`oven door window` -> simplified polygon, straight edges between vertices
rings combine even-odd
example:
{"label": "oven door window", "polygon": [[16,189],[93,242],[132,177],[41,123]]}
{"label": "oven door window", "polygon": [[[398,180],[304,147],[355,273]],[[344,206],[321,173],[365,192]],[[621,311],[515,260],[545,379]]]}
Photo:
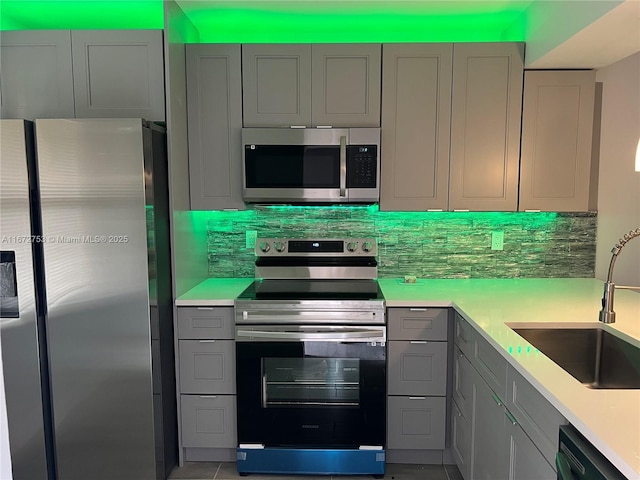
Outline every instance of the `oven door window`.
{"label": "oven door window", "polygon": [[383,344],[312,341],[290,342],[268,341],[248,342],[236,341],[236,373],[238,442],[245,444],[262,444],[269,447],[329,448],[357,448],[362,445],[385,445],[386,379],[385,366],[386,348]]}
{"label": "oven door window", "polygon": [[312,189],[324,188],[329,189],[336,189],[340,187],[340,146],[268,145],[245,145],[245,156],[246,188],[289,188]]}
{"label": "oven door window", "polygon": [[349,358],[264,358],[262,368],[263,385],[262,398],[263,408],[281,408],[298,407],[305,408],[358,407],[360,402],[360,370],[359,359]]}

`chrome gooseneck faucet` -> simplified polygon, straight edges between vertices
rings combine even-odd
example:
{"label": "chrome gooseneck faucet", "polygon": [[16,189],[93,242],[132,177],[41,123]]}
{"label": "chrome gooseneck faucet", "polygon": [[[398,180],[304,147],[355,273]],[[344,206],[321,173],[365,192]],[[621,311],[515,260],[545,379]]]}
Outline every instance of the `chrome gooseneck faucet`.
{"label": "chrome gooseneck faucet", "polygon": [[640,236],[640,227],[638,227],[623,236],[611,251],[612,255],[609,267],[607,279],[604,285],[604,294],[602,300],[602,308],[599,314],[599,321],[606,323],[614,323],[616,314],[613,309],[614,305],[614,292],[616,288],[621,289],[640,290],[640,286],[621,286],[615,285],[612,281],[614,266],[618,255],[624,246],[632,239]]}

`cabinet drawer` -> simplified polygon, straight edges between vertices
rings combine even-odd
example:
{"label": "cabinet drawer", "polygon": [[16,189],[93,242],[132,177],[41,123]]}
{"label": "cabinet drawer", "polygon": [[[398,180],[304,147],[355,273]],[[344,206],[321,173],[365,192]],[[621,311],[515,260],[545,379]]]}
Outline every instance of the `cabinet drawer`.
{"label": "cabinet drawer", "polygon": [[183,340],[179,342],[179,351],[180,393],[235,394],[235,342],[231,340],[210,341]]}
{"label": "cabinet drawer", "polygon": [[388,342],[388,395],[446,395],[447,356],[447,342],[405,341]]}
{"label": "cabinet drawer", "polygon": [[418,308],[388,308],[389,340],[436,340],[447,341],[448,309]]}
{"label": "cabinet drawer", "polygon": [[182,307],[178,309],[178,339],[234,339],[234,310],[230,307]]}
{"label": "cabinet drawer", "polygon": [[568,422],[535,388],[510,366],[507,371],[507,393],[505,404],[524,431],[531,439],[549,463],[553,465],[555,461],[555,454],[557,450],[557,439],[559,426]]}
{"label": "cabinet drawer", "polygon": [[387,449],[445,449],[445,431],[446,401],[445,397],[388,397],[387,434]]}
{"label": "cabinet drawer", "polygon": [[471,431],[469,417],[465,417],[458,407],[455,399],[452,403],[451,430],[451,450],[455,461],[461,473],[463,478],[470,478],[471,466],[471,443],[472,433]]}
{"label": "cabinet drawer", "polygon": [[473,368],[469,360],[460,350],[456,345],[454,355],[453,388],[453,398],[457,404],[462,414],[467,420],[471,419],[473,399],[473,393],[474,373]]}
{"label": "cabinet drawer", "polygon": [[475,335],[475,331],[471,325],[460,315],[456,311],[455,316],[454,339],[455,343],[460,349],[469,359],[473,358],[473,340]]}
{"label": "cabinet drawer", "polygon": [[472,364],[494,392],[498,394],[501,399],[504,399],[506,395],[506,381],[507,361],[499,352],[477,333],[474,333],[474,355],[472,360]]}
{"label": "cabinet drawer", "polygon": [[181,403],[182,447],[191,448],[197,447],[202,448],[233,448],[237,447],[236,434],[236,397],[232,395],[212,395],[208,396],[188,395],[181,395]]}

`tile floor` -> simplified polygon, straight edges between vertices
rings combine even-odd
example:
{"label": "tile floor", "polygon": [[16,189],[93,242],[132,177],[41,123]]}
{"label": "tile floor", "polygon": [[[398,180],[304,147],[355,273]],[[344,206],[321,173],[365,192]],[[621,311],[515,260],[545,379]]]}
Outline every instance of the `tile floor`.
{"label": "tile floor", "polygon": [[[186,462],[183,467],[174,467],[168,479],[177,480],[235,480],[239,479],[250,480],[363,480],[373,479],[373,476],[319,476],[307,475],[303,476],[281,475],[266,475],[252,474],[242,478],[237,472],[235,463],[225,462]],[[455,465],[420,465],[398,464],[387,464],[386,469],[385,480],[463,480],[463,478]]]}

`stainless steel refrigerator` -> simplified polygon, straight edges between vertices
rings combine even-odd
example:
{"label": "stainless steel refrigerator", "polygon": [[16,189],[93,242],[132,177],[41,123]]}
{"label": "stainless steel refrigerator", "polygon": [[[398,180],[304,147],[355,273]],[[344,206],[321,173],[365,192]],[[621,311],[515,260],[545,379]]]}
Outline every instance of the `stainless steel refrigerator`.
{"label": "stainless steel refrigerator", "polygon": [[169,217],[165,129],[138,119],[48,119],[34,121],[0,120],[0,268],[1,278],[0,329],[12,468],[14,480],[68,480],[138,480],[166,478],[177,453],[169,240]]}

